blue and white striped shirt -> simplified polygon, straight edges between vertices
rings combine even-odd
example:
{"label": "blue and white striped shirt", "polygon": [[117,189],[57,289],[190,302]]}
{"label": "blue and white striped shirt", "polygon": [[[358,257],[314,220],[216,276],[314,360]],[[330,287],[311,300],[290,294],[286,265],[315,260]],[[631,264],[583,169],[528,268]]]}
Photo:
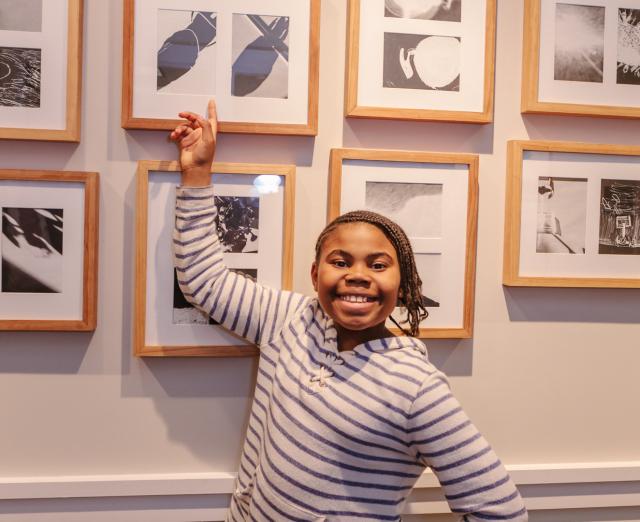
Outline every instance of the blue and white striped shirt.
{"label": "blue and white striped shirt", "polygon": [[505,520],[527,521],[526,509],[514,485],[495,453],[470,421],[450,391],[446,377],[429,362],[423,342],[406,336],[369,341],[349,351],[338,352],[336,329],[315,298],[266,287],[226,268],[214,224],[213,188],[178,188],[174,240],[175,262],[182,291],[188,299],[228,329],[260,346],[257,383],[237,481],[228,517],[228,521],[399,521],[406,499],[426,466],[437,475],[452,511],[467,521]]}

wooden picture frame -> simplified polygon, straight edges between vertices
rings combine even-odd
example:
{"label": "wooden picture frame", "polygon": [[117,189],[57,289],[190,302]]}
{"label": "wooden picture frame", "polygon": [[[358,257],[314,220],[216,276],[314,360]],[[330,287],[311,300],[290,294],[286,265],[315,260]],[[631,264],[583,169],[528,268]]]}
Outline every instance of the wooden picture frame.
{"label": "wooden picture frame", "polygon": [[[257,355],[258,348],[219,326],[207,324],[187,324],[176,318],[175,290],[176,284],[173,274],[172,239],[174,218],[175,188],[180,182],[180,167],[177,161],[139,161],[137,173],[134,331],[133,342],[135,355],[156,357],[179,356],[241,357]],[[225,254],[227,264],[233,269],[255,269],[250,275],[260,282],[284,289],[290,289],[292,284],[295,183],[295,166],[233,163],[214,163],[212,170],[216,197],[234,196],[254,198],[260,216],[258,237],[265,235],[266,240],[258,242],[258,250],[251,254]],[[261,189],[258,179],[270,181],[270,190]],[[147,218],[153,214],[153,221]]]}
{"label": "wooden picture frame", "polygon": [[[124,129],[172,130],[178,124],[177,113],[187,110],[205,115],[208,99],[215,96],[218,102],[219,132],[235,133],[316,136],[318,121],[320,0],[277,0],[266,5],[258,0],[247,0],[235,6],[223,0],[210,0],[210,12],[196,11],[203,4],[197,0],[175,1],[175,8],[167,9],[168,3],[157,0],[124,0],[123,86],[121,124]],[[250,40],[254,32],[264,38],[271,32],[282,48],[272,46],[270,55],[260,50],[261,59],[245,60],[252,52]],[[208,42],[196,51],[192,62],[187,62],[184,41],[179,48],[174,42],[180,30],[201,35],[200,40]],[[250,68],[257,68],[273,54],[273,63],[262,72]],[[163,58],[169,65],[158,64],[159,49],[164,49]],[[176,48],[181,54],[178,58],[166,59]],[[153,55],[154,63],[144,63],[143,57]],[[200,24],[193,29],[188,29],[195,23]]]}
{"label": "wooden picture frame", "polygon": [[35,331],[95,331],[97,321],[99,201],[99,174],[90,172],[0,170],[0,212],[3,230],[0,240],[0,330]]}
{"label": "wooden picture frame", "polygon": [[635,207],[640,207],[640,147],[545,141],[509,141],[508,147],[503,284],[509,286],[639,288],[640,282],[637,257],[640,253],[640,215]]}
{"label": "wooden picture frame", "polygon": [[[406,10],[419,8],[403,8],[399,0],[367,0],[367,10],[362,9],[363,0],[349,0],[348,8],[345,108],[345,117],[444,121],[487,124],[493,120],[496,14],[496,0],[448,1],[449,8],[428,6],[425,1],[424,13],[412,13]],[[384,49],[382,58],[360,55],[374,52]],[[422,15],[434,19],[419,19]]]}
{"label": "wooden picture frame", "polygon": [[[632,35],[636,32],[640,7],[638,2],[603,1],[598,5],[588,5],[578,0],[525,0],[521,112],[529,114],[552,114],[617,118],[640,118],[640,68],[637,63],[626,63],[627,57],[639,55],[640,51],[633,43]],[[580,40],[577,33],[583,30],[593,37]],[[540,34],[546,34],[542,40]]]}
{"label": "wooden picture frame", "polygon": [[[0,50],[0,139],[79,142],[81,127],[81,97],[83,38],[83,0],[46,0],[31,6],[26,3],[20,16],[13,17],[5,24],[0,24]],[[42,58],[46,51],[46,60]]]}
{"label": "wooden picture frame", "polygon": [[[330,161],[328,221],[347,211],[365,208],[386,215],[400,224],[405,230],[412,244],[424,290],[429,316],[421,325],[419,336],[423,338],[471,338],[473,330],[478,197],[478,156],[469,154],[353,149],[332,149]],[[400,333],[398,329],[390,328],[396,333]],[[395,313],[396,318],[405,314]]]}

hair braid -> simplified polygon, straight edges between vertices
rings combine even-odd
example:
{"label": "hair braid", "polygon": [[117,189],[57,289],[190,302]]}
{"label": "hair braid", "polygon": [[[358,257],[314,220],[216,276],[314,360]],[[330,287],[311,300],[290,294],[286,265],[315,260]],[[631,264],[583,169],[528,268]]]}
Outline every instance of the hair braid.
{"label": "hair braid", "polygon": [[401,323],[409,323],[409,330],[404,329],[391,315],[390,319],[406,334],[414,337],[418,335],[420,322],[429,315],[423,302],[422,291],[422,282],[418,273],[412,248],[409,240],[405,232],[398,224],[386,217],[374,212],[363,210],[356,210],[339,216],[326,226],[319,236],[315,245],[316,261],[318,263],[322,246],[327,237],[340,225],[356,223],[365,223],[375,226],[383,232],[395,249],[399,261],[401,278],[399,298],[406,309],[407,315]]}

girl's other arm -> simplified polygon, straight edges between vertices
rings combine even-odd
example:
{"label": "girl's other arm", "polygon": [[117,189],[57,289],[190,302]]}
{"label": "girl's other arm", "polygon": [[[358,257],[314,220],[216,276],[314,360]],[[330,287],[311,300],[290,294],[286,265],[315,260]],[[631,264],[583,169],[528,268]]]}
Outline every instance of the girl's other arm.
{"label": "girl's other arm", "polygon": [[462,515],[465,522],[495,520],[524,522],[528,520],[526,508],[513,482],[502,464],[488,443],[477,430],[452,394],[446,377],[434,368],[432,375],[428,377],[421,387],[409,415],[408,432],[412,447],[417,454],[417,458],[432,469],[441,484],[452,512]]}

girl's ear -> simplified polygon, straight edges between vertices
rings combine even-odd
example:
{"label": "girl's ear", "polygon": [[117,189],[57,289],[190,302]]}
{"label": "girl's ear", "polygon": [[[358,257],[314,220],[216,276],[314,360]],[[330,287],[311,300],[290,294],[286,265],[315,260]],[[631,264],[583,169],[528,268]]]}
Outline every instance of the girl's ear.
{"label": "girl's ear", "polygon": [[311,277],[314,290],[317,291],[318,287],[317,283],[318,281],[318,271],[316,262],[315,261],[312,263],[311,270]]}

